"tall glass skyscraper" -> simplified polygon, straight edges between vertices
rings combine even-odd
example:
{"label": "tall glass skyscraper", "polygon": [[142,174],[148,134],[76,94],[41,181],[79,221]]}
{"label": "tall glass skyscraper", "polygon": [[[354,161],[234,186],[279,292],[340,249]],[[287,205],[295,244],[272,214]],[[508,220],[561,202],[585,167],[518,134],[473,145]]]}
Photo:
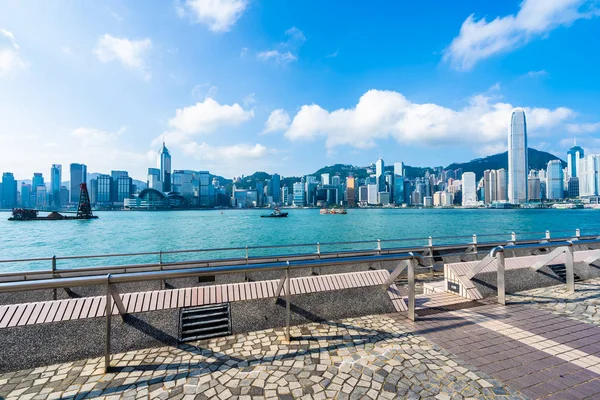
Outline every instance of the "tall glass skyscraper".
{"label": "tall glass skyscraper", "polygon": [[87,182],[87,166],[84,164],[78,164],[74,163],[70,165],[70,203],[78,203],[80,194],[80,185]]}
{"label": "tall glass skyscraper", "polygon": [[525,112],[522,108],[515,108],[512,112],[511,121],[508,134],[508,192],[509,202],[513,204],[519,204],[526,203],[528,198],[528,185],[527,176],[528,172],[527,135]]}
{"label": "tall glass skyscraper", "polygon": [[381,158],[377,160],[376,165],[376,182],[378,186],[378,191],[385,191],[386,185],[385,186],[384,167],[384,162]]}
{"label": "tall glass skyscraper", "polygon": [[404,185],[404,166],[403,162],[395,162],[394,165],[394,171],[393,186],[394,190],[393,199],[394,204],[399,205],[405,202]]}
{"label": "tall glass skyscraper", "polygon": [[574,140],[574,145],[567,153],[567,171],[568,177],[578,177],[578,168],[579,160],[584,157],[584,151],[581,147],[577,146]]}
{"label": "tall glass skyscraper", "polygon": [[170,153],[166,147],[163,140],[163,146],[159,151],[158,168],[160,169],[161,173],[162,191],[166,193],[171,192],[171,157]]}
{"label": "tall glass skyscraper", "polygon": [[469,206],[477,204],[477,188],[476,177],[475,173],[471,172],[466,172],[462,174],[462,206]]}
{"label": "tall glass skyscraper", "polygon": [[14,177],[13,173],[5,172],[2,176],[2,204],[3,208],[9,209],[13,208],[17,206],[17,182]]}
{"label": "tall glass skyscraper", "polygon": [[276,173],[272,175],[271,184],[271,191],[273,198],[274,203],[278,203],[282,202],[281,195],[281,178],[279,174]]}
{"label": "tall glass skyscraper", "polygon": [[51,187],[52,205],[59,207],[61,206],[60,199],[60,191],[62,176],[62,166],[59,164],[52,164],[51,171]]}
{"label": "tall glass skyscraper", "polygon": [[546,187],[547,195],[547,200],[558,200],[564,198],[564,181],[563,170],[561,161],[557,160],[552,160],[548,162],[547,169]]}

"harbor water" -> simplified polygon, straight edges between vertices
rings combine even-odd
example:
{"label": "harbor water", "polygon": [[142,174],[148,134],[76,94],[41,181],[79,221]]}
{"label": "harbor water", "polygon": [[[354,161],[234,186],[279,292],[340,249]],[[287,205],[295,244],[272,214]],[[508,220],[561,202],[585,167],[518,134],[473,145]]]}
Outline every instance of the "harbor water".
{"label": "harbor water", "polygon": [[[600,211],[583,209],[571,210],[531,209],[349,209],[347,215],[320,215],[318,209],[290,209],[288,218],[259,218],[269,210],[210,210],[150,212],[98,212],[99,219],[82,221],[38,221],[16,222],[8,221],[9,213],[0,211],[0,260],[11,259],[152,252],[191,249],[207,249],[249,246],[249,256],[316,252],[316,242],[321,243],[321,252],[351,249],[377,249],[377,239],[381,239],[383,248],[427,244],[427,237],[432,236],[435,244],[466,243],[474,233],[480,240],[508,240],[510,232],[534,232],[527,235],[518,235],[518,239],[531,238],[543,238],[546,230],[550,231],[553,237],[573,237],[577,228],[583,234],[600,234]],[[158,255],[147,256],[70,260],[59,260],[57,268],[74,268],[98,265],[113,265],[143,262],[156,262]],[[215,251],[169,255],[164,255],[164,261],[244,257],[245,249],[233,251]],[[51,268],[48,261],[20,263],[0,263],[0,272]],[[306,247],[251,249],[256,246],[304,244],[312,244]],[[332,245],[328,242],[370,241],[368,243]],[[418,240],[391,242],[385,240],[422,238]]]}

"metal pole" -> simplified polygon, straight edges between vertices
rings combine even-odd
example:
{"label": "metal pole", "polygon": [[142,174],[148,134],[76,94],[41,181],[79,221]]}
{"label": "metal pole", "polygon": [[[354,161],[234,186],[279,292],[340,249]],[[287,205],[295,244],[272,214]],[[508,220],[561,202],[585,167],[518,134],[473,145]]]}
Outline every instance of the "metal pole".
{"label": "metal pole", "polygon": [[516,244],[516,234],[517,233],[513,232],[511,234],[511,242],[514,244]]}
{"label": "metal pole", "polygon": [[[56,264],[56,257],[55,254],[52,258],[52,276],[53,280],[55,278]],[[57,290],[55,287],[53,290],[53,300],[57,300]]]}
{"label": "metal pole", "polygon": [[505,256],[504,251],[500,251],[496,254],[497,266],[497,295],[498,303],[502,305],[506,305],[505,286]]}
{"label": "metal pole", "polygon": [[111,348],[110,344],[111,336],[111,325],[112,303],[112,298],[110,288],[110,273],[107,276],[106,301],[106,326],[105,349],[105,373],[108,373],[110,366],[110,357]]}
{"label": "metal pole", "polygon": [[286,270],[286,284],[285,282],[286,288],[285,287],[286,294],[286,339],[289,343],[290,339],[290,281],[289,266]]}
{"label": "metal pole", "polygon": [[566,249],[565,253],[566,257],[566,278],[567,290],[572,293],[575,291],[574,284],[574,250],[572,242]]}
{"label": "metal pole", "polygon": [[[159,267],[160,271],[163,271],[163,254],[161,249],[159,252]],[[160,289],[163,290],[164,290],[165,286],[165,281],[164,279],[160,281]]]}
{"label": "metal pole", "polygon": [[476,258],[477,256],[478,251],[477,248],[477,235],[475,234],[473,234],[473,248],[475,255]]}
{"label": "metal pole", "polygon": [[415,268],[416,260],[411,258],[408,265],[408,317],[411,321],[415,321]]}
{"label": "metal pole", "polygon": [[[248,258],[249,253],[248,252],[248,246],[245,246],[245,254],[246,264],[248,264],[249,263]],[[245,281],[247,282],[248,281],[248,277],[246,272],[244,273],[245,277]]]}
{"label": "metal pole", "polygon": [[575,237],[578,241],[580,238],[580,229],[576,229]]}
{"label": "metal pole", "polygon": [[545,237],[545,239],[549,240],[551,238],[550,231],[548,230],[546,230]]}
{"label": "metal pole", "polygon": [[317,254],[319,259],[320,259],[320,255],[321,253],[320,248],[320,244],[321,243],[317,242]]}
{"label": "metal pole", "polygon": [[429,236],[428,240],[429,254],[430,258],[429,259],[429,263],[431,271],[431,276],[434,277],[434,255],[433,240],[431,236]]}
{"label": "metal pole", "polygon": [[381,254],[381,240],[379,239],[377,239],[377,249],[379,254]]}

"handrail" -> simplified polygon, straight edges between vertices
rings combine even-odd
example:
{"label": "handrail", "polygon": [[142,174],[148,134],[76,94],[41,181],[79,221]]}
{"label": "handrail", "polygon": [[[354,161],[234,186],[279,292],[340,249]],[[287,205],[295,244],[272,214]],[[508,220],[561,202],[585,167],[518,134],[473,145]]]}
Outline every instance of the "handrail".
{"label": "handrail", "polygon": [[[305,247],[326,246],[338,246],[358,244],[367,244],[400,242],[415,241],[426,241],[432,239],[431,237],[419,237],[415,238],[383,239],[373,239],[358,241],[328,242],[291,244],[247,246],[241,247],[229,247],[202,249],[189,249],[147,252],[125,253],[103,254],[72,256],[56,256],[55,260],[69,260],[99,258],[134,257],[141,256],[150,256],[175,254],[196,253],[236,251],[284,248]],[[515,232],[491,233],[472,235],[443,236],[432,238],[438,240],[461,239],[471,239],[474,237],[495,237],[506,236],[511,237]],[[13,259],[0,260],[0,264],[5,263],[34,262],[47,261],[51,261],[54,257],[39,257],[37,258]],[[549,234],[548,230],[543,232],[522,232],[519,236],[543,234]],[[571,232],[574,230],[558,230],[559,233]],[[577,228],[576,232],[581,231]]]}

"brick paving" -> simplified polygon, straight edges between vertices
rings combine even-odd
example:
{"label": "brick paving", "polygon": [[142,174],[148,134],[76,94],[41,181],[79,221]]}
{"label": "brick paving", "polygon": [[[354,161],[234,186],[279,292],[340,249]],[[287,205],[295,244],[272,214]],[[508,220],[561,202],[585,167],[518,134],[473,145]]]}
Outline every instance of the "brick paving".
{"label": "brick paving", "polygon": [[0,397],[26,399],[56,399],[98,397],[113,399],[157,398],[164,399],[250,398],[281,399],[324,399],[328,398],[347,399],[435,398],[439,399],[488,398],[527,398],[520,393],[504,385],[421,336],[412,334],[404,325],[387,316],[382,315],[342,320],[336,323],[303,325],[292,329],[292,336],[299,338],[286,345],[281,329],[260,331],[201,342],[177,348],[150,349],[114,355],[115,373],[103,374],[103,359],[98,358],[0,375]]}

